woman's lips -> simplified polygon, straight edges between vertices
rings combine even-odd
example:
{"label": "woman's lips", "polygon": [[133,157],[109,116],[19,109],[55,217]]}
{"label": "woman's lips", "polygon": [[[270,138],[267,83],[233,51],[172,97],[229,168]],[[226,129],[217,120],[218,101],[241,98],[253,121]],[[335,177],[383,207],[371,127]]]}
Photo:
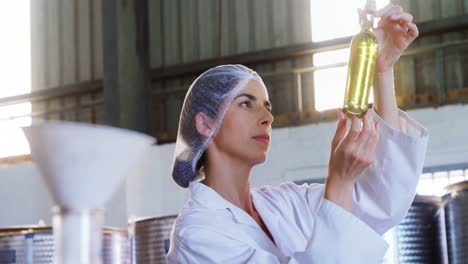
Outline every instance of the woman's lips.
{"label": "woman's lips", "polygon": [[255,140],[268,144],[269,144],[270,138],[270,136],[268,135],[261,135],[253,137]]}

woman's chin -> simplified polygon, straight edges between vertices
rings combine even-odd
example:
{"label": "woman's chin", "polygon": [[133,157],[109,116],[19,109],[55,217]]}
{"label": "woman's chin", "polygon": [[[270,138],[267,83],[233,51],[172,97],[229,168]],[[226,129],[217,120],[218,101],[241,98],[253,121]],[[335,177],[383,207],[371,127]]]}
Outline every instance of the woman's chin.
{"label": "woman's chin", "polygon": [[267,150],[249,149],[251,150],[247,153],[248,152],[244,152],[244,154],[239,154],[242,159],[247,162],[251,165],[253,166],[264,163],[267,159],[268,150],[267,152]]}
{"label": "woman's chin", "polygon": [[265,162],[267,158],[267,153],[265,153],[260,155],[259,155],[252,159],[253,160],[255,165],[261,164]]}

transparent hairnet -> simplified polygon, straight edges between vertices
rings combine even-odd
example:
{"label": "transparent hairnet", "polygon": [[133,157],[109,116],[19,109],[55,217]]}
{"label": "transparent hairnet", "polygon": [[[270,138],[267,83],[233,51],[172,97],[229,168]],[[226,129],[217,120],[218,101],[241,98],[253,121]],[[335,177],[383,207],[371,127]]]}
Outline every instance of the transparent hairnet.
{"label": "transparent hairnet", "polygon": [[[252,79],[256,81],[264,87],[263,81],[256,72],[242,65],[223,65],[209,69],[198,77],[191,85],[185,97],[180,117],[173,164],[172,173],[173,178],[177,184],[185,188],[189,186],[189,183],[199,177],[204,164],[200,160],[209,143],[215,136],[222,122],[224,115],[234,99]],[[208,137],[202,137],[197,131],[195,117],[200,112],[204,113],[213,123],[213,129]]]}

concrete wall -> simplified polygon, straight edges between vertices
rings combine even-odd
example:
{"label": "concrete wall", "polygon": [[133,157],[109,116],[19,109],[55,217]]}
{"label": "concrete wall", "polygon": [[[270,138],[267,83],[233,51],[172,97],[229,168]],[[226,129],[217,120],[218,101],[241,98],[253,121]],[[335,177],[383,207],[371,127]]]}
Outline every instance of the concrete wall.
{"label": "concrete wall", "polygon": [[[54,205],[52,198],[49,194],[46,187],[35,166],[31,162],[6,168],[0,168],[0,226],[25,225],[38,224],[41,219],[47,225],[51,225],[51,210]],[[126,207],[125,184],[122,184],[115,192],[106,206],[106,226],[126,227],[127,220],[126,211]]]}
{"label": "concrete wall", "polygon": [[[131,217],[158,216],[176,214],[188,198],[188,192],[173,183],[170,173],[174,144],[169,144],[152,147],[136,170],[129,175],[125,186],[121,186],[107,206],[107,224],[117,226],[125,227],[126,219]],[[330,142],[334,132],[336,122],[277,129],[273,131],[271,147],[267,162],[255,168],[252,177],[252,186],[258,186],[266,184],[278,184],[285,181],[296,181],[316,178],[320,179],[326,176]],[[34,168],[30,163],[17,166],[0,169],[0,226],[36,223],[41,218],[50,224],[49,213],[52,202]],[[410,115],[429,129],[430,133],[430,138],[425,166],[432,166],[463,163],[468,162],[468,141],[466,137],[468,133],[468,106],[454,105],[435,109],[425,109],[410,111]],[[284,159],[286,152],[288,159]]]}

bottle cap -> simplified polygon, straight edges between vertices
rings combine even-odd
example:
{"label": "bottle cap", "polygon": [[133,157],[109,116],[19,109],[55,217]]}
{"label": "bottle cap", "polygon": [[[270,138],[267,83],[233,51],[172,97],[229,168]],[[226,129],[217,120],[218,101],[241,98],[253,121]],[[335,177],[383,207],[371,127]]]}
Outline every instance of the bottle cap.
{"label": "bottle cap", "polygon": [[376,10],[376,1],[374,0],[367,0],[366,3],[364,10],[365,11],[370,13],[374,13]]}

